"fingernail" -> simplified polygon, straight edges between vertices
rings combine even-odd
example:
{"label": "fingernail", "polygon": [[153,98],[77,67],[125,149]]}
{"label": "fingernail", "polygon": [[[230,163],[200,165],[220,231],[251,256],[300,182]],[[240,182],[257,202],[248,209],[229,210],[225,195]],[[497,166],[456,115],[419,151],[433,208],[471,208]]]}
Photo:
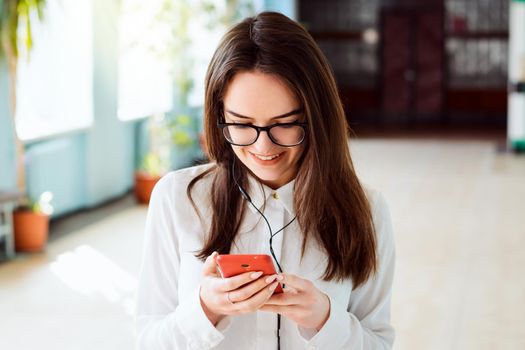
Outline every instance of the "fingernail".
{"label": "fingernail", "polygon": [[267,277],[265,281],[267,284],[270,283],[275,280],[275,275],[273,275],[268,277]]}
{"label": "fingernail", "polygon": [[269,290],[273,292],[276,288],[278,284],[278,282],[274,282],[269,288]]}
{"label": "fingernail", "polygon": [[277,278],[278,281],[281,281],[285,278],[281,275],[278,275]]}
{"label": "fingernail", "polygon": [[260,272],[255,272],[250,275],[251,278],[254,279],[255,279],[261,276],[262,275],[262,271],[258,271]]}

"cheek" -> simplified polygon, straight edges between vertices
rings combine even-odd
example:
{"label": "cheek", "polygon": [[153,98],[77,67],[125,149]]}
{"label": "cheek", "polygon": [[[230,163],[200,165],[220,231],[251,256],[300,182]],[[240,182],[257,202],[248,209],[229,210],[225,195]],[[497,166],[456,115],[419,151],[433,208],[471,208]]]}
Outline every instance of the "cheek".
{"label": "cheek", "polygon": [[231,146],[234,153],[236,157],[240,160],[247,166],[249,165],[249,162],[250,156],[248,152],[248,148],[247,147]]}
{"label": "cheek", "polygon": [[305,150],[304,146],[299,146],[301,147],[294,148],[290,153],[290,158],[291,162],[296,163],[298,163],[302,157]]}

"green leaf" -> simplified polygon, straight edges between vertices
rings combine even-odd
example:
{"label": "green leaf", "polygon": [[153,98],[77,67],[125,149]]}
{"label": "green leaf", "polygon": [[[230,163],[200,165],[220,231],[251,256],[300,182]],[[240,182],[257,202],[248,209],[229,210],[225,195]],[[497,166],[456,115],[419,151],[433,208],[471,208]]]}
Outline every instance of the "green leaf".
{"label": "green leaf", "polygon": [[192,144],[192,140],[190,136],[189,136],[187,132],[180,130],[175,130],[173,134],[173,141],[176,145],[184,147],[190,146]]}
{"label": "green leaf", "polygon": [[[31,17],[31,13],[36,12],[40,21],[44,18],[43,9],[45,4],[45,0],[0,0],[0,38],[2,38],[3,45],[0,46],[0,54],[5,56],[6,47],[3,46],[8,45],[15,59],[19,57],[19,49],[22,44],[25,47],[29,53],[33,45],[33,33]],[[18,31],[21,17],[23,19],[25,27],[25,34],[23,38],[18,37]]]}
{"label": "green leaf", "polygon": [[141,168],[142,170],[152,176],[160,176],[164,174],[165,168],[163,163],[159,155],[155,153],[151,152],[147,154],[146,154],[143,160]]}

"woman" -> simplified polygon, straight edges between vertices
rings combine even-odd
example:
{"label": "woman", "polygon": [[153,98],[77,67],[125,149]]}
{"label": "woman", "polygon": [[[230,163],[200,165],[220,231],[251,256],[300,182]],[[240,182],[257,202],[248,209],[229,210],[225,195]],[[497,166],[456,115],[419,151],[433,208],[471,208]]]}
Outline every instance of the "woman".
{"label": "woman", "polygon": [[[210,164],[185,169],[168,174],[155,186],[147,218],[144,258],[138,290],[136,324],[139,349],[391,349],[395,332],[390,324],[390,300],[394,266],[394,245],[388,208],[380,194],[363,188],[355,174],[347,145],[347,125],[329,64],[309,34],[299,25],[281,14],[261,13],[234,26],[223,38],[210,63],[206,78],[204,127]],[[271,254],[282,273],[265,277],[257,273],[246,273],[229,278],[221,278],[216,269],[216,254]],[[278,283],[284,285],[284,293],[273,293]]]}

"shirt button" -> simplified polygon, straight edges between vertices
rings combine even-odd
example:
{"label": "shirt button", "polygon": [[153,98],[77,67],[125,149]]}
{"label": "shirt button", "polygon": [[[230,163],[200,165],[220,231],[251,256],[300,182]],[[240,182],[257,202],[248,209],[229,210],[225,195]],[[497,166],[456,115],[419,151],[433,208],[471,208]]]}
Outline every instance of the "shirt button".
{"label": "shirt button", "polygon": [[276,192],[272,194],[272,197],[277,200],[279,199],[279,196],[277,192]]}

